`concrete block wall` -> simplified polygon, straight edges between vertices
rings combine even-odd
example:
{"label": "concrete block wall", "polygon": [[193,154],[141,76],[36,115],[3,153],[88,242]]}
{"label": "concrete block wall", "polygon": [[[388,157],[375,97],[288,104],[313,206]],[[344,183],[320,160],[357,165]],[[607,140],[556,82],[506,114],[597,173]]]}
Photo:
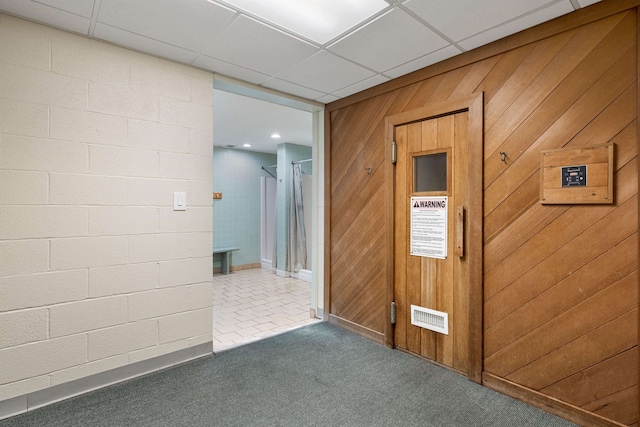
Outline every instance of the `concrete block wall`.
{"label": "concrete block wall", "polygon": [[[211,73],[123,49],[6,15],[0,14],[0,401],[6,400],[143,360],[210,342],[212,338],[211,298],[213,94]],[[187,211],[173,211],[173,192],[187,192]]]}

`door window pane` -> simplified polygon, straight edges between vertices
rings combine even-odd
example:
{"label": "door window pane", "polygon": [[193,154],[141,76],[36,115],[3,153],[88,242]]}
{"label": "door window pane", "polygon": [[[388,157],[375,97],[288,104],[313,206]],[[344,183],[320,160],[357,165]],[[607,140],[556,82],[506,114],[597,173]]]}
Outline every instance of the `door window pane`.
{"label": "door window pane", "polygon": [[447,152],[418,156],[414,157],[414,192],[447,191]]}

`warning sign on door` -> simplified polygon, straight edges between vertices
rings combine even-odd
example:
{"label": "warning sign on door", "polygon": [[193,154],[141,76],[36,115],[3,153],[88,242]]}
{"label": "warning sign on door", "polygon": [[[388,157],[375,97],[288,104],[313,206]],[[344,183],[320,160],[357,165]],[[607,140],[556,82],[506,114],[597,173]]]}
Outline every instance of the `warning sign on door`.
{"label": "warning sign on door", "polygon": [[447,253],[448,205],[448,197],[443,196],[441,197],[411,197],[411,220],[410,243],[410,251],[411,255],[441,259],[447,259]]}

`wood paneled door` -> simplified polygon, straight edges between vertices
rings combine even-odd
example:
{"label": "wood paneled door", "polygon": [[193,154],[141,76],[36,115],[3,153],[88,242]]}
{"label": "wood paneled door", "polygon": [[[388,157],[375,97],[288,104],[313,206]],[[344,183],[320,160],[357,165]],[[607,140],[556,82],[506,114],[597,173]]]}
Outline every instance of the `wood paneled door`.
{"label": "wood paneled door", "polygon": [[[481,315],[482,287],[473,276],[477,273],[470,267],[481,261],[481,227],[471,226],[482,222],[481,208],[473,193],[478,190],[477,181],[482,181],[482,168],[473,165],[482,164],[482,95],[437,105],[388,118],[388,134],[395,142],[395,167],[391,170],[393,174],[392,205],[388,211],[393,217],[393,288],[391,292],[396,311],[392,342],[395,347],[437,362],[479,381],[481,350]],[[438,332],[411,324],[412,312],[414,317],[438,329],[441,318],[448,317],[448,328]],[[470,104],[477,108],[470,112]]]}

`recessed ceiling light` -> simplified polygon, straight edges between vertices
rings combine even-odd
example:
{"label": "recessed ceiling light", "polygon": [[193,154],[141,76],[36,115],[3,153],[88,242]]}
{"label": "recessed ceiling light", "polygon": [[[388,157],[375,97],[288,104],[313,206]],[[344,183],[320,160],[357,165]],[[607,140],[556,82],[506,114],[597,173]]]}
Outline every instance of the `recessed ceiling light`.
{"label": "recessed ceiling light", "polygon": [[273,133],[272,135],[271,133],[271,138],[276,139],[278,139],[282,136],[281,135],[277,133]]}
{"label": "recessed ceiling light", "polygon": [[388,7],[389,3],[382,0],[282,0],[225,0],[230,4],[295,33],[321,44],[324,44]]}
{"label": "recessed ceiling light", "polygon": [[252,147],[251,146],[251,144],[247,143],[243,144],[243,147],[248,148]]}

